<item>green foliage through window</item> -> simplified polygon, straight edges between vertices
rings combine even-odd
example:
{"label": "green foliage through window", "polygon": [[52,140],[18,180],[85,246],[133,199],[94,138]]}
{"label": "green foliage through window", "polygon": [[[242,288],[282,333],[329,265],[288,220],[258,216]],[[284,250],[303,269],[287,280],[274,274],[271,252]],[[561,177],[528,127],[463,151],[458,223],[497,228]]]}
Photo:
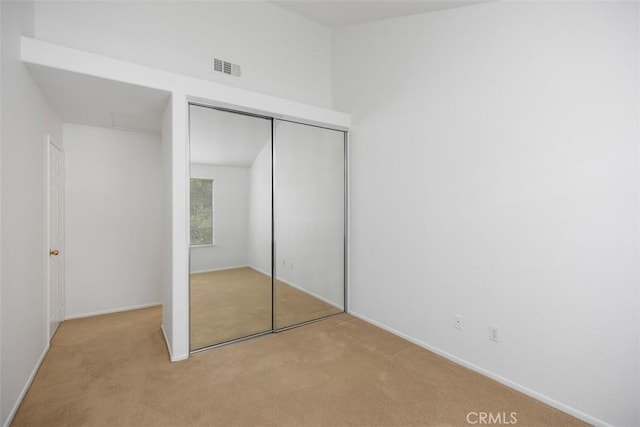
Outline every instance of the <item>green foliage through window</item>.
{"label": "green foliage through window", "polygon": [[213,244],[213,180],[209,179],[190,179],[190,241],[192,246]]}

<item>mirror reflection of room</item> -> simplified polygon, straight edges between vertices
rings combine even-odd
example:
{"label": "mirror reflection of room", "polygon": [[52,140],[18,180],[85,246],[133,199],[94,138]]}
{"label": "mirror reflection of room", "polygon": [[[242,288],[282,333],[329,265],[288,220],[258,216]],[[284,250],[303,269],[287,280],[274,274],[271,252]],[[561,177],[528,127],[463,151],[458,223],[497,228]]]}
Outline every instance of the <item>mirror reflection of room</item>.
{"label": "mirror reflection of room", "polygon": [[193,350],[272,330],[271,241],[271,120],[193,105],[190,108],[190,153],[191,157],[190,186],[190,273],[190,318],[190,346]]}
{"label": "mirror reflection of room", "polygon": [[275,328],[279,329],[344,312],[345,171],[344,132],[285,121],[275,120],[274,156],[275,161],[274,176],[274,215],[276,250],[276,309]]}

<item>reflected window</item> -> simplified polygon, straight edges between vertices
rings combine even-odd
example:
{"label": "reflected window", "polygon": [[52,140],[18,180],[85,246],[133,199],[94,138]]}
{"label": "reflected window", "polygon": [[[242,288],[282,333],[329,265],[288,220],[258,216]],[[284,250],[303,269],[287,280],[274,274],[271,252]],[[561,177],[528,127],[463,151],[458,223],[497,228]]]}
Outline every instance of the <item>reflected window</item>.
{"label": "reflected window", "polygon": [[213,213],[213,179],[198,179],[192,178],[190,181],[190,242],[191,246],[213,245],[214,241],[213,224],[214,220]]}

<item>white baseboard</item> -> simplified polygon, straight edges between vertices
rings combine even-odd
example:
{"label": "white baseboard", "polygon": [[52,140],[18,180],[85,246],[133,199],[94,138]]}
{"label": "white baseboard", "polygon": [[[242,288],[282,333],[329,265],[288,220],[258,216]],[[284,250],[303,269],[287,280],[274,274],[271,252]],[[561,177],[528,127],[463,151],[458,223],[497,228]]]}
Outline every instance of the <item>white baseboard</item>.
{"label": "white baseboard", "polygon": [[189,354],[182,354],[184,355],[174,356],[171,358],[171,362],[177,362],[181,361],[186,360],[189,358]]}
{"label": "white baseboard", "polygon": [[[340,310],[344,311],[344,307],[339,305],[334,302],[327,299],[304,288],[300,286],[282,279],[280,277],[275,279],[279,281],[298,290],[307,294],[332,306]],[[248,267],[267,276],[271,276],[271,273],[268,273],[256,267],[249,265]]]}
{"label": "white baseboard", "polygon": [[356,312],[351,311],[349,314],[417,345],[443,357],[453,362],[492,379],[506,386],[547,404],[557,409],[582,420],[592,425],[600,427],[612,427],[610,424],[538,392],[485,369],[424,342],[411,337],[386,325],[376,321]]}
{"label": "white baseboard", "polygon": [[284,280],[280,278],[275,279],[279,281],[300,291],[309,295],[330,305],[339,310],[344,311],[344,307],[337,304],[331,301],[300,286]]}
{"label": "white baseboard", "polygon": [[69,320],[81,318],[91,317],[101,315],[141,309],[159,306],[161,306],[163,302],[153,302],[155,303],[150,303],[119,308],[113,309],[102,310],[98,311],[79,314],[70,315],[66,316],[64,320]]}
{"label": "white baseboard", "polygon": [[184,355],[174,356],[172,353],[171,347],[168,340],[166,332],[164,328],[164,325],[161,325],[161,329],[165,342],[169,355],[170,361],[172,362],[176,362],[188,359],[189,355],[188,354]]}
{"label": "white baseboard", "polygon": [[164,328],[164,325],[161,325],[161,329],[166,346],[167,350],[168,350],[169,358],[172,362],[173,360],[172,352],[171,348],[166,332]]}
{"label": "white baseboard", "polygon": [[267,276],[271,277],[271,272],[267,272],[263,270],[252,265],[248,265],[248,267],[258,272]]}
{"label": "white baseboard", "polygon": [[215,272],[242,268],[251,267],[248,265],[236,265],[238,266],[233,266],[225,267],[214,269],[203,270],[193,271],[189,273],[191,274],[198,274]]}
{"label": "white baseboard", "polygon": [[50,347],[48,342],[45,347],[43,352],[37,361],[35,366],[27,380],[17,400],[7,418],[3,426],[4,427],[9,427],[11,424],[16,414],[18,409],[31,385],[44,359],[48,352]]}

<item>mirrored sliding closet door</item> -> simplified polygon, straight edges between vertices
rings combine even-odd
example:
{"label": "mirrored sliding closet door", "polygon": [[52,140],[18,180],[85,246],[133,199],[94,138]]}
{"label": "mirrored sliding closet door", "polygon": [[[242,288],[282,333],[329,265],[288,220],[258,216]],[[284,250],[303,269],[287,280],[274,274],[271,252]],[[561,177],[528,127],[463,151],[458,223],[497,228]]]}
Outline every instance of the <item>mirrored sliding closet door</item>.
{"label": "mirrored sliding closet door", "polygon": [[345,311],[345,132],[190,104],[190,350],[194,351],[269,332],[281,330]]}
{"label": "mirrored sliding closet door", "polygon": [[284,121],[276,120],[274,126],[274,183],[275,265],[275,305],[276,309],[275,329],[280,329],[339,313],[344,312],[345,280],[345,138],[344,132]]}
{"label": "mirrored sliding closet door", "polygon": [[272,248],[272,152],[272,123],[270,119],[194,105],[190,105],[190,303],[190,347],[192,351],[272,330]]}

